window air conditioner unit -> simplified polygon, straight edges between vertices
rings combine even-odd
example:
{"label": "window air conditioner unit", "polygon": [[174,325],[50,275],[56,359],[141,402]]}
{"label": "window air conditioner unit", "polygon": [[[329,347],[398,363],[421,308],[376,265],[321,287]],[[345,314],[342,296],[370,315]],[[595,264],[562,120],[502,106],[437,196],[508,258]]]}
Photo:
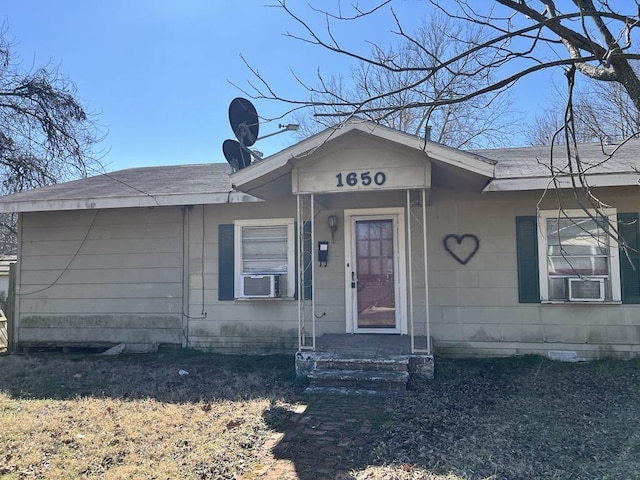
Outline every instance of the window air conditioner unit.
{"label": "window air conditioner unit", "polygon": [[593,279],[573,278],[569,278],[569,301],[604,301],[605,297],[605,281],[601,278]]}
{"label": "window air conditioner unit", "polygon": [[241,297],[246,298],[274,298],[280,296],[280,275],[243,275],[241,279]]}

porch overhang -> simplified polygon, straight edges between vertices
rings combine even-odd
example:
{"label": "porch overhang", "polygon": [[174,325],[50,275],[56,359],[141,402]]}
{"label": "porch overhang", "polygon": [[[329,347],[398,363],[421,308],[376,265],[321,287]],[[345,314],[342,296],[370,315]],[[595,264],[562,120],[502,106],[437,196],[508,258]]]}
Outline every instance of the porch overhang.
{"label": "porch overhang", "polygon": [[[401,162],[398,161],[405,156],[413,157],[416,162],[424,165],[424,172],[415,172],[408,168],[403,172],[403,177],[384,186],[380,176],[377,186],[374,177],[368,185],[378,189],[431,188],[431,166],[442,166],[449,170],[458,171],[462,174],[484,179],[483,184],[494,177],[495,162],[477,154],[465,152],[436,143],[373,123],[355,119],[334,128],[328,129],[261,161],[232,174],[230,178],[235,189],[267,200],[288,194],[307,193],[326,193],[341,191],[340,181],[346,181],[346,177],[338,180],[332,187],[327,184],[327,179],[333,181],[340,171],[324,171],[325,179],[320,184],[309,187],[310,180],[304,181],[299,174],[298,170],[329,156],[340,156],[342,145],[361,145],[368,141],[390,150],[405,153],[394,156],[388,155],[386,166],[400,170]],[[371,175],[372,169],[375,165],[364,165],[360,160],[359,171],[351,165],[342,165],[345,175],[353,171],[361,181],[364,173],[365,183],[369,182],[366,175]],[[360,191],[362,184],[351,185],[350,191]],[[278,188],[268,188],[269,185],[275,186],[276,182]],[[343,142],[348,137],[351,143]],[[317,168],[314,175],[319,173]]]}

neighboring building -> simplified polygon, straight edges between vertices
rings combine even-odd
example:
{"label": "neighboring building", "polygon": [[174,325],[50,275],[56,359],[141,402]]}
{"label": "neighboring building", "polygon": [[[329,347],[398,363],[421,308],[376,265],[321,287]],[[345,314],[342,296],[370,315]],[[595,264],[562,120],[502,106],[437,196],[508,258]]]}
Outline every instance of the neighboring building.
{"label": "neighboring building", "polygon": [[[131,350],[145,350],[164,343],[233,353],[312,351],[324,334],[383,334],[411,338],[414,351],[431,353],[430,337],[436,353],[464,356],[487,356],[554,352],[571,357],[634,356],[640,352],[640,270],[638,266],[638,214],[640,207],[638,140],[626,144],[605,164],[600,144],[581,146],[582,161],[591,165],[588,181],[606,205],[606,217],[593,217],[582,192],[575,198],[566,176],[559,179],[561,189],[554,191],[548,168],[549,147],[463,152],[365,122],[353,121],[339,129],[325,131],[232,175],[227,164],[193,165],[129,169],[0,198],[0,212],[20,212],[15,337],[16,345],[110,345],[125,342]],[[616,232],[622,235],[630,248],[620,250]],[[569,218],[558,212],[558,198],[562,199]]]}
{"label": "neighboring building", "polygon": [[6,299],[8,293],[9,287],[9,274],[11,264],[16,263],[17,259],[17,255],[0,255],[0,300]]}
{"label": "neighboring building", "polygon": [[16,255],[0,255],[0,351],[6,348],[8,344],[8,336],[6,312],[8,292],[9,292],[9,287],[10,265],[16,262]]}

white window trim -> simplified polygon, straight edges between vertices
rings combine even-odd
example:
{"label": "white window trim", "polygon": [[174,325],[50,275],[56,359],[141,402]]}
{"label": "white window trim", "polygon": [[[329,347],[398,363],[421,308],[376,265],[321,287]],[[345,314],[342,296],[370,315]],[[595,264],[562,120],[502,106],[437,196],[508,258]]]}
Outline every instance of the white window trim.
{"label": "white window trim", "polygon": [[[557,210],[540,210],[538,213],[538,244],[539,278],[540,296],[542,302],[553,303],[585,303],[594,304],[594,302],[589,302],[549,300],[549,293],[546,230],[546,220],[550,218],[567,217],[584,217],[588,215],[584,210],[578,209],[571,209],[560,212]],[[602,302],[603,303],[621,303],[621,282],[619,262],[619,252],[618,243],[614,235],[609,236],[610,245],[609,252],[609,262],[611,285],[611,300]],[[614,208],[602,209],[600,213],[607,217],[617,231],[617,210]],[[588,214],[595,215],[595,210],[587,210]]]}
{"label": "white window trim", "polygon": [[293,298],[295,290],[295,279],[296,275],[295,268],[295,251],[294,246],[295,242],[294,227],[295,223],[293,218],[272,218],[268,219],[256,219],[234,220],[234,273],[235,277],[234,282],[234,295],[236,299],[241,298],[242,287],[241,284],[243,272],[242,251],[242,228],[246,226],[287,226],[287,294],[285,298]]}

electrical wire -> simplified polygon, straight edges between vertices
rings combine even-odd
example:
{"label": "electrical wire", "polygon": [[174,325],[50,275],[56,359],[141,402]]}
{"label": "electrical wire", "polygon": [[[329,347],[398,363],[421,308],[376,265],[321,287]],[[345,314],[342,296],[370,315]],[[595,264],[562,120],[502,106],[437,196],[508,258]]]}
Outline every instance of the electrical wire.
{"label": "electrical wire", "polygon": [[[202,262],[201,266],[202,282],[202,312],[200,317],[192,316],[188,315],[186,312],[182,311],[182,314],[189,319],[202,319],[206,318],[207,314],[204,310],[205,304],[204,266],[204,255],[205,249],[204,245],[205,235],[205,207],[203,203],[202,208],[202,254],[201,258]],[[157,206],[161,206],[156,197],[153,195],[124,181],[117,178],[105,172],[101,172],[95,169],[91,169],[95,172],[105,176],[114,181],[130,188],[151,198],[155,202]],[[183,253],[185,250],[185,236],[183,231],[182,241],[183,245]],[[232,191],[229,191],[227,202],[228,204],[229,202]],[[185,267],[183,260],[183,271]]]}
{"label": "electrical wire", "polygon": [[23,293],[17,293],[18,296],[24,296],[31,295],[45,291],[57,284],[57,283],[68,270],[73,262],[76,258],[84,245],[94,225],[100,209],[97,209],[92,219],[85,235],[77,249],[70,260],[65,267],[58,276],[51,284],[46,287],[31,292]]}
{"label": "electrical wire", "polygon": [[[97,209],[83,238],[80,244],[70,260],[53,282],[47,286],[30,292],[22,293],[17,293],[18,296],[25,296],[37,294],[47,290],[54,286],[69,269],[72,264],[85,244],[94,225],[100,209]],[[205,216],[205,206],[203,203],[202,208],[202,239],[201,262],[201,280],[202,286],[201,290],[202,304],[202,312],[201,316],[192,316],[187,314],[183,308],[182,315],[189,319],[204,319],[208,316],[205,310],[205,279],[204,268],[205,262],[204,258],[205,248],[205,227],[206,223]],[[151,198],[157,206],[161,206],[156,197],[148,192],[132,185],[107,173],[99,171],[95,169],[90,169],[95,172]],[[182,240],[184,253],[185,249],[185,235],[183,230]],[[188,333],[182,332],[188,345],[189,343]],[[227,200],[229,202],[231,190]],[[183,259],[183,271],[185,267]]]}
{"label": "electrical wire", "polygon": [[204,271],[205,263],[205,237],[206,239],[205,230],[206,226],[205,217],[205,203],[202,206],[202,235],[201,258],[201,284],[202,306],[202,310],[201,314],[206,318],[205,305],[205,275]]}
{"label": "electrical wire", "polygon": [[[202,311],[201,316],[192,316],[190,315],[182,309],[182,314],[185,318],[195,320],[207,319],[207,312],[205,312],[205,293],[204,254],[205,250],[204,246],[205,238],[205,212],[204,205],[202,205],[202,243],[201,266],[201,281]],[[183,253],[183,272],[186,267],[184,260],[184,254],[186,246],[184,227],[184,219],[183,221],[182,249]],[[189,344],[188,335],[184,334],[188,344]],[[186,211],[182,214],[186,216]]]}
{"label": "electrical wire", "polygon": [[[80,245],[67,265],[53,282],[48,286],[31,292],[23,293],[19,293],[16,295],[23,296],[32,295],[47,290],[57,284],[57,283],[68,270],[84,245],[99,213],[100,209],[97,209],[95,214],[83,239]],[[161,206],[156,197],[148,192],[134,186],[105,172],[100,172],[99,170],[89,167],[88,170],[91,170],[112,180],[151,198],[157,206]]]}
{"label": "electrical wire", "polygon": [[142,194],[151,198],[156,204],[156,206],[161,206],[157,199],[154,195],[147,192],[124,181],[113,176],[108,173],[104,172],[100,172],[100,171],[96,169],[90,168],[95,173],[102,175],[114,181],[132,189]]}

